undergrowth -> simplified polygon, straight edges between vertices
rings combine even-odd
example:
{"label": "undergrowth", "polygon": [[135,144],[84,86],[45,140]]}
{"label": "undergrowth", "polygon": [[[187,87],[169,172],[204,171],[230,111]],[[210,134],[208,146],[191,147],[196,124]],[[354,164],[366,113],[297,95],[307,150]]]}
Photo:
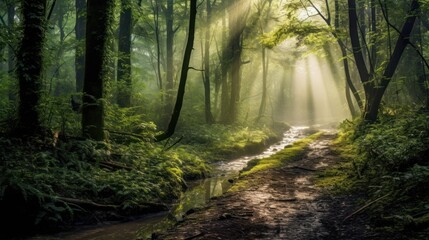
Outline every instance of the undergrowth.
{"label": "undergrowth", "polygon": [[184,145],[191,146],[193,151],[198,151],[200,155],[206,160],[211,162],[227,160],[245,154],[251,154],[260,152],[269,145],[281,139],[281,134],[289,128],[286,124],[277,124],[275,128],[271,128],[266,126],[248,126],[230,125],[214,124],[209,127],[205,125],[200,125],[189,127],[185,127],[179,130],[177,134],[183,136],[182,142]]}
{"label": "undergrowth", "polygon": [[337,140],[335,149],[345,161],[333,169],[328,170],[322,174],[319,184],[340,193],[347,191],[354,191],[365,195],[366,203],[373,202],[365,209],[369,214],[375,226],[387,231],[403,234],[410,239],[414,238],[419,239],[428,237],[429,217],[429,118],[427,113],[414,110],[395,110],[397,111],[386,112],[381,115],[376,123],[368,124],[360,121],[350,122],[346,121],[342,124],[341,131]]}
{"label": "undergrowth", "polygon": [[[206,177],[210,171],[207,162],[229,158],[259,148],[279,134],[265,127],[256,128],[235,126],[206,125],[180,131],[177,135],[183,135],[183,141],[177,138],[164,143],[155,143],[153,139],[157,132],[155,123],[144,121],[145,117],[139,108],[121,109],[114,105],[107,105],[106,130],[109,140],[105,142],[87,140],[71,136],[79,134],[79,125],[75,120],[79,114],[61,117],[63,111],[58,107],[50,119],[56,122],[51,130],[55,135],[47,140],[10,138],[5,135],[0,137],[0,224],[6,228],[19,225],[23,229],[22,234],[27,229],[47,230],[76,223],[91,224],[106,220],[124,220],[128,216],[154,211],[165,210],[187,187],[186,181]],[[58,106],[66,105],[68,99],[58,99]]]}

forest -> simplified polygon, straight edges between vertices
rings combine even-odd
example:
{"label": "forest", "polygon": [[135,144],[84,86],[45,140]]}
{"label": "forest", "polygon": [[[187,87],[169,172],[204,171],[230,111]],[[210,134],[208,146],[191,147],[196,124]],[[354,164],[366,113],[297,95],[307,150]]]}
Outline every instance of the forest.
{"label": "forest", "polygon": [[11,239],[319,239],[429,239],[429,0],[0,0],[0,239]]}

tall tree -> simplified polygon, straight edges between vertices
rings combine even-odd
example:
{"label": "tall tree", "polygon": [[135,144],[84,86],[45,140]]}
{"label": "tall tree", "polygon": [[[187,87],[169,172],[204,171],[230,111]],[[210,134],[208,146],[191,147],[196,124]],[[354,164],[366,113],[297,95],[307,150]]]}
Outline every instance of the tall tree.
{"label": "tall tree", "polygon": [[104,117],[103,100],[104,82],[106,75],[105,65],[107,64],[108,30],[112,21],[113,15],[114,0],[88,0],[87,5],[86,43],[86,53],[85,74],[83,90],[82,121],[82,126],[83,136],[92,139],[101,141],[105,139],[104,130]]}
{"label": "tall tree", "polygon": [[205,117],[206,123],[210,124],[214,122],[214,121],[211,109],[211,94],[210,71],[210,45],[211,33],[210,35],[211,29],[211,0],[206,0],[206,25],[204,53],[204,82],[205,104]]}
{"label": "tall tree", "polygon": [[165,112],[166,116],[172,113],[173,106],[174,70],[174,38],[175,32],[173,24],[174,22],[174,4],[173,0],[167,0],[167,6],[164,10],[166,22],[166,86],[165,91],[166,95],[165,102]]}
{"label": "tall tree", "polygon": [[22,17],[23,33],[17,56],[17,75],[19,82],[19,106],[17,132],[24,135],[38,135],[42,133],[42,128],[38,109],[40,101],[42,86],[43,49],[45,37],[46,25],[46,0],[23,0],[21,8],[22,10]]}
{"label": "tall tree", "polygon": [[356,0],[348,0],[348,5],[350,37],[352,45],[354,58],[359,74],[362,83],[364,87],[365,97],[365,106],[363,116],[366,121],[372,122],[376,121],[382,98],[395,72],[404,51],[409,42],[410,35],[413,29],[417,16],[417,12],[420,7],[418,0],[412,0],[410,11],[400,31],[399,32],[395,47],[391,56],[383,70],[383,74],[379,78],[368,70],[366,65],[360,40],[358,18],[356,8]]}
{"label": "tall tree", "polygon": [[121,0],[121,4],[122,10],[120,16],[119,30],[118,53],[119,54],[117,66],[118,95],[118,105],[121,107],[131,107],[131,43],[132,21],[132,11],[131,0]]}
{"label": "tall tree", "polygon": [[221,38],[222,50],[220,59],[221,71],[221,108],[220,121],[224,123],[228,123],[229,113],[229,109],[230,87],[228,81],[228,69],[230,58],[230,50],[227,46],[227,30],[226,13],[227,5],[226,0],[222,0],[221,12],[222,18],[222,27]]}
{"label": "tall tree", "polygon": [[[257,122],[262,118],[265,113],[267,99],[268,91],[267,87],[268,73],[269,62],[268,53],[266,47],[267,46],[261,45],[261,53],[262,75],[262,95],[258,115],[256,122]],[[259,32],[262,36],[265,32],[264,29],[268,22],[268,19],[270,15],[272,0],[266,0],[262,2],[261,6],[258,7],[258,15],[260,16],[259,25]],[[264,14],[263,11],[264,13],[265,4],[267,4],[268,1],[268,8]]]}
{"label": "tall tree", "polygon": [[75,30],[75,34],[77,43],[75,50],[75,68],[76,88],[76,92],[82,92],[85,73],[84,71],[85,63],[85,49],[84,51],[85,46],[84,42],[86,30],[86,0],[75,0],[76,17]]}
{"label": "tall tree", "polygon": [[[15,1],[9,1],[7,2],[8,24],[8,29],[11,33],[14,31],[15,27],[15,21],[14,19],[16,14],[15,5]],[[8,71],[9,75],[13,75],[16,66],[15,59],[15,52],[12,45],[8,45]],[[14,86],[9,89],[9,100],[12,101],[16,99]]]}
{"label": "tall tree", "polygon": [[[229,40],[228,44],[229,52],[229,69],[231,86],[229,106],[229,113],[227,121],[229,123],[233,123],[237,121],[238,116],[240,96],[241,82],[241,72],[242,60],[241,58],[243,45],[242,44],[242,35],[245,29],[246,25],[246,21],[249,11],[249,5],[248,1],[241,0],[233,3],[229,10]],[[240,12],[242,14],[236,14]]]}
{"label": "tall tree", "polygon": [[189,27],[188,34],[188,38],[184,54],[182,66],[181,70],[180,81],[176,101],[174,109],[167,129],[165,132],[157,136],[156,137],[156,141],[160,141],[164,140],[168,138],[174,134],[175,128],[179,119],[184,97],[187,78],[189,69],[189,65],[193,48],[194,43],[195,29],[195,24],[197,12],[197,0],[191,0],[190,8]]}

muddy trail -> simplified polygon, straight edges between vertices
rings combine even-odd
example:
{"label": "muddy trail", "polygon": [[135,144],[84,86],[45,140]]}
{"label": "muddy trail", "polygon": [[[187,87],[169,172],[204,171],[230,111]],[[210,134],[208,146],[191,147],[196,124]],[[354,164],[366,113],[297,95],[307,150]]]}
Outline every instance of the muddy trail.
{"label": "muddy trail", "polygon": [[152,239],[294,239],[381,239],[377,234],[370,233],[366,224],[366,217],[361,215],[354,217],[350,220],[342,221],[357,208],[354,196],[330,196],[315,186],[315,178],[319,172],[339,162],[339,157],[334,154],[330,148],[332,140],[336,137],[333,133],[326,133],[310,145],[308,150],[303,157],[280,168],[259,172],[240,179],[237,184],[246,180],[250,182],[245,189],[229,193],[214,199],[203,209],[192,210],[188,212],[183,221],[167,232],[160,235],[153,235]]}

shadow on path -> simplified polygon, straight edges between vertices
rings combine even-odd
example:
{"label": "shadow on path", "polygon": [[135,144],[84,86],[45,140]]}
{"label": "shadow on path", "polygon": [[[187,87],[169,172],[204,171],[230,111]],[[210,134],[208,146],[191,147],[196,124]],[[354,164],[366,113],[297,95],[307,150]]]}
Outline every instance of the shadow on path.
{"label": "shadow on path", "polygon": [[229,193],[219,198],[212,200],[206,208],[186,216],[184,222],[178,224],[175,228],[164,234],[153,238],[160,239],[290,239],[294,240],[325,239],[377,239],[375,235],[371,234],[366,226],[364,217],[360,216],[346,223],[342,220],[355,209],[353,196],[331,196],[323,195],[322,191],[314,185],[314,178],[318,172],[341,161],[331,150],[330,145],[336,135],[332,133],[326,133],[312,144],[304,157],[277,169],[273,169],[257,173],[239,180],[249,180],[251,186],[242,191]]}

